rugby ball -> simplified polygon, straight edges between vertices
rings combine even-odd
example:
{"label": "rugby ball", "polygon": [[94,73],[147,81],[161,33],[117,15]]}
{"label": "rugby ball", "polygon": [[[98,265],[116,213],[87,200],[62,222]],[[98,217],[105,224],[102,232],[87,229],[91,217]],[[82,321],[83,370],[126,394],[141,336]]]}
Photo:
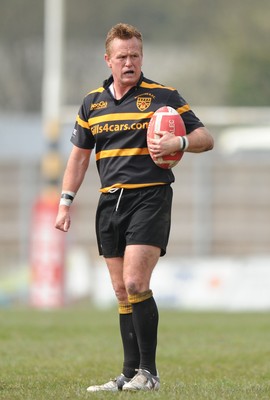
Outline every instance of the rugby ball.
{"label": "rugby ball", "polygon": [[[173,108],[169,106],[164,106],[157,109],[150,120],[147,131],[147,144],[148,140],[153,138],[158,139],[160,138],[160,134],[157,132],[168,132],[172,133],[177,136],[186,136],[186,131],[184,123],[181,117],[177,111]],[[182,157],[185,152],[178,151],[162,157],[157,157],[153,154],[151,152],[148,146],[150,156],[156,165],[164,169],[169,169],[173,167],[178,164]]]}

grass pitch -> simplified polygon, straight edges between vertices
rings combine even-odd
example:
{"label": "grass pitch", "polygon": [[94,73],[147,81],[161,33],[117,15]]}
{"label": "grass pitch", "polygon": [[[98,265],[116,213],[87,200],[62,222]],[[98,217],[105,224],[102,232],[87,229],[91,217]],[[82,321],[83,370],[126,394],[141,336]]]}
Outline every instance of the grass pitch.
{"label": "grass pitch", "polygon": [[186,400],[241,400],[270,399],[270,315],[265,313],[192,313],[160,310],[159,341],[157,359],[161,380],[161,388],[159,392],[131,393],[122,392],[114,393],[88,393],[85,388],[91,384],[103,383],[120,372],[122,363],[122,348],[119,335],[117,310],[99,311],[90,307],[81,306],[55,311],[39,311],[27,309],[0,309],[0,399],[9,400],[21,400],[110,399],[118,397],[126,400],[137,398],[143,399]]}

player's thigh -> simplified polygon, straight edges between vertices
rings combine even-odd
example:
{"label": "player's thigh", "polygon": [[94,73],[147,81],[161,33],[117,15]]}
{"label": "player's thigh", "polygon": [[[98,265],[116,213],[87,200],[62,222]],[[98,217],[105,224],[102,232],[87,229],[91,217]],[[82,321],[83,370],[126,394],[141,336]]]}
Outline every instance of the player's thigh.
{"label": "player's thigh", "polygon": [[141,293],[149,289],[152,273],[159,259],[160,255],[160,248],[155,246],[147,245],[139,245],[128,245],[126,248],[124,258],[124,265],[123,276],[126,289],[129,294]]}

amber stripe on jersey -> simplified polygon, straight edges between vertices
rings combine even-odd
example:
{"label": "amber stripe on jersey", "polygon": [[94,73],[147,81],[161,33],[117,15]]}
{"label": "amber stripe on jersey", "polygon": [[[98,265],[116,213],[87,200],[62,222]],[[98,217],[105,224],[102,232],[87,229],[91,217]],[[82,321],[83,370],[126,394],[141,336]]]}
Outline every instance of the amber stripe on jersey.
{"label": "amber stripe on jersey", "polygon": [[164,182],[156,182],[152,183],[138,184],[133,184],[117,183],[112,185],[108,187],[101,188],[100,191],[100,192],[104,193],[108,193],[111,189],[117,189],[121,188],[128,189],[134,189],[156,186],[161,186],[167,184]]}
{"label": "amber stripe on jersey", "polygon": [[182,114],[186,112],[191,110],[189,104],[185,104],[185,105],[176,109],[176,111],[180,114]]}
{"label": "amber stripe on jersey", "polygon": [[96,154],[96,160],[98,160],[104,158],[112,157],[127,156],[132,156],[137,155],[135,156],[142,155],[147,155],[150,153],[149,152],[148,148],[126,148],[124,149],[120,149],[104,150]]}
{"label": "amber stripe on jersey", "polygon": [[83,128],[89,129],[90,131],[89,123],[84,121],[84,120],[81,119],[79,115],[78,114],[76,120],[78,124],[78,125],[82,127]]}
{"label": "amber stripe on jersey", "polygon": [[122,121],[133,120],[135,121],[145,119],[150,119],[153,114],[153,112],[150,112],[146,113],[122,113],[108,114],[96,117],[89,118],[88,123],[89,121],[89,125],[94,125],[102,122],[117,121]]}
{"label": "amber stripe on jersey", "polygon": [[149,83],[142,81],[140,85],[140,87],[144,88],[155,89],[165,89],[173,91],[175,90],[174,88],[165,86],[160,84],[154,83]]}

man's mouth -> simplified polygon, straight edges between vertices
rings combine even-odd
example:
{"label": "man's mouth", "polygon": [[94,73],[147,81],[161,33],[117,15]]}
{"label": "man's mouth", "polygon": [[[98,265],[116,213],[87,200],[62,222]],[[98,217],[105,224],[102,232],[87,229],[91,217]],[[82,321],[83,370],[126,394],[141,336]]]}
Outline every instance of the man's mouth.
{"label": "man's mouth", "polygon": [[134,71],[133,70],[129,70],[125,72],[124,75],[129,75],[130,76],[134,74]]}

